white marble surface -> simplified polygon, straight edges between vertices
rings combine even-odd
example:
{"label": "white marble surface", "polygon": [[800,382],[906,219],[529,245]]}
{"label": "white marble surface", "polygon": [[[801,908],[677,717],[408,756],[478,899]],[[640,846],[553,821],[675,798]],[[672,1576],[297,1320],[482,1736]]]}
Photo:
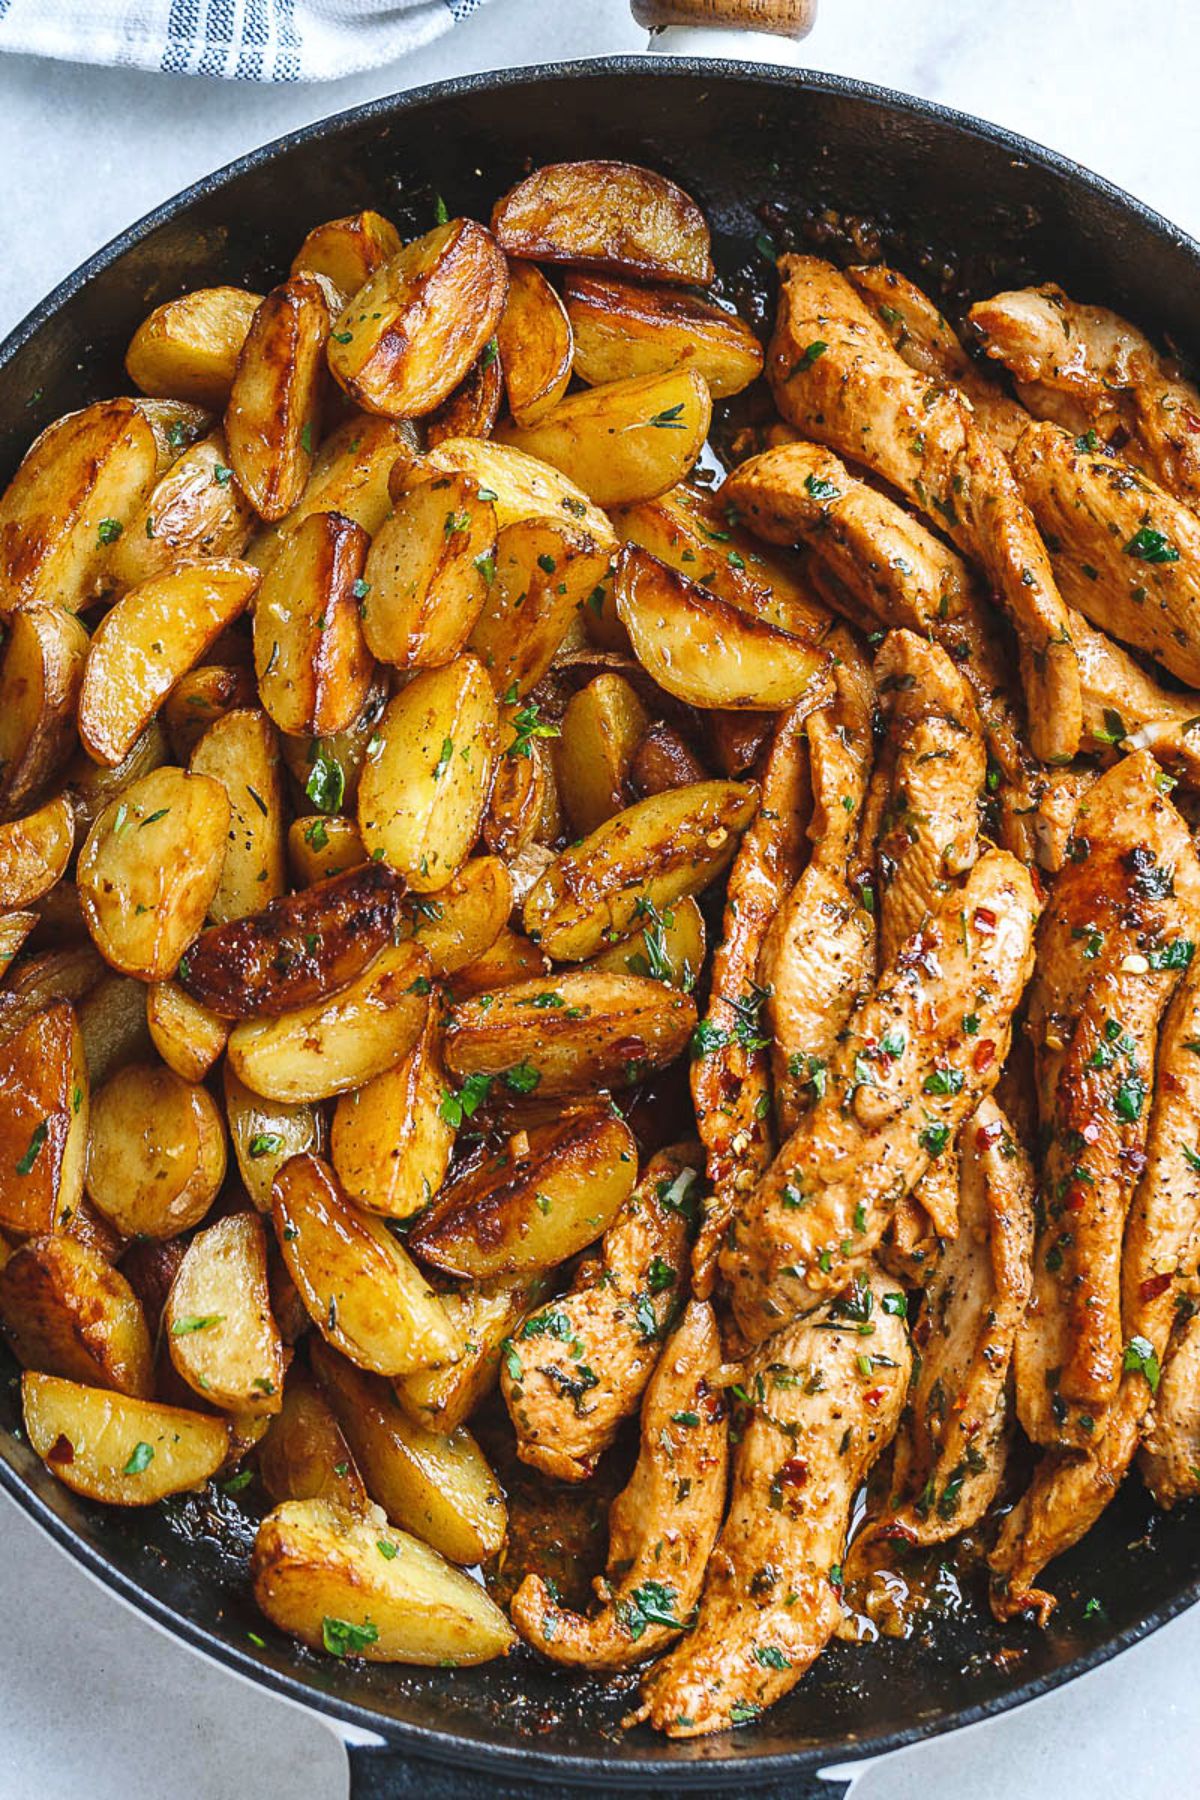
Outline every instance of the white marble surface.
{"label": "white marble surface", "polygon": [[[0,1496],[0,1800],[37,1800],[55,1791],[96,1800],[340,1800],[347,1790],[343,1751],[320,1721],[213,1668],[138,1618],[88,1579]],[[491,0],[486,9],[432,48],[394,68],[330,86],[267,90],[0,59],[0,171],[4,171],[5,255],[0,260],[0,333],[6,330],[79,260],[144,211],[207,170],[285,130],[370,97],[468,70],[643,48],[623,0]],[[821,0],[822,16],[806,50],[810,64],[926,95],[1015,127],[1089,164],[1137,193],[1193,232],[1200,232],[1200,139],[1194,97],[1200,26],[1193,0],[1050,0]],[[1086,1785],[1090,1800],[1147,1800],[1194,1791],[1200,1743],[1195,1670],[1200,1664],[1199,1608],[1115,1662],[1016,1714],[910,1750],[875,1766],[855,1787],[855,1800],[1033,1800]]]}

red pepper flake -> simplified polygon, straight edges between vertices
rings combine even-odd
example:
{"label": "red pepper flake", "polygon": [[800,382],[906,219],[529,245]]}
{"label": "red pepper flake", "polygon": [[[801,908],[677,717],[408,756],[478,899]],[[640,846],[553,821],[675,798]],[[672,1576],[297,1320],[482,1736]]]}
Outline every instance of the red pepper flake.
{"label": "red pepper flake", "polygon": [[899,1521],[892,1521],[880,1527],[874,1535],[880,1540],[896,1540],[914,1544],[918,1542],[918,1535],[913,1528]]}
{"label": "red pepper flake", "polygon": [[1193,433],[1200,433],[1200,418],[1192,409],[1185,407],[1177,409],[1188,430]]}
{"label": "red pepper flake", "polygon": [[996,1045],[994,1040],[982,1040],[975,1048],[972,1059],[974,1069],[979,1073],[985,1070],[994,1062],[996,1051]]}
{"label": "red pepper flake", "polygon": [[985,935],[991,935],[996,931],[998,923],[997,915],[992,909],[984,907],[977,907],[973,916],[973,924],[976,931]]}
{"label": "red pepper flake", "polygon": [[1158,1298],[1171,1286],[1173,1275],[1169,1272],[1149,1278],[1141,1283],[1139,1287],[1139,1297],[1142,1303],[1148,1303]]}
{"label": "red pepper flake", "polygon": [[866,1391],[863,1396],[864,1403],[872,1408],[877,1407],[885,1396],[885,1391],[881,1386],[873,1389]]}
{"label": "red pepper flake", "polygon": [[[992,1121],[977,1128],[975,1136],[975,1145],[977,1152],[981,1153],[993,1144],[999,1141],[1003,1134],[1003,1125],[998,1121]],[[994,1045],[989,1044],[989,1048],[994,1052]],[[992,1060],[989,1055],[988,1061]]]}
{"label": "red pepper flake", "polygon": [[777,1478],[780,1483],[797,1487],[801,1487],[807,1483],[809,1470],[807,1463],[803,1458],[793,1457],[784,1462],[780,1467]]}
{"label": "red pepper flake", "polygon": [[48,1451],[46,1460],[52,1464],[65,1465],[72,1463],[74,1459],[74,1447],[70,1440],[64,1435],[60,1434]]}

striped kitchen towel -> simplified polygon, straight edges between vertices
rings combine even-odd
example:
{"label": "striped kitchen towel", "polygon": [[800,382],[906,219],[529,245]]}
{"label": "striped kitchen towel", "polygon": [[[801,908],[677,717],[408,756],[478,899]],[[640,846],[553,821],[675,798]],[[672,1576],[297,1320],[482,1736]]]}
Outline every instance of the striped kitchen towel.
{"label": "striped kitchen towel", "polygon": [[74,61],[259,82],[324,81],[380,66],[428,43],[479,8],[485,0],[0,0],[0,50]]}

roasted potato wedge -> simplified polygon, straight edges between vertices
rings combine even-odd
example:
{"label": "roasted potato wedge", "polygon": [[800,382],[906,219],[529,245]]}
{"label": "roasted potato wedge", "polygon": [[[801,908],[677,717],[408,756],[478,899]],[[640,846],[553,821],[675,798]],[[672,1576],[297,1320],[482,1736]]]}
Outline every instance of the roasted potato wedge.
{"label": "roasted potato wedge", "polygon": [[741,392],[762,372],[765,353],[750,327],[736,314],[691,295],[571,272],[566,279],[563,296],[573,334],[574,372],[592,386],[693,366],[703,377],[714,400]]}
{"label": "roasted potato wedge", "polygon": [[266,1235],[259,1214],[243,1211],[232,1214],[199,1231],[190,1241],[173,1283],[163,1315],[163,1329],[173,1365],[189,1386],[219,1409],[256,1416],[277,1413],[281,1406],[285,1364],[282,1340],[271,1309],[268,1287]]}
{"label": "roasted potato wedge", "polygon": [[0,1036],[4,1036],[48,1005],[65,1000],[77,1007],[84,997],[109,972],[103,959],[90,943],[84,942],[65,946],[23,959],[0,991]]}
{"label": "roasted potato wedge", "polygon": [[263,296],[231,286],[195,290],[156,308],[137,329],[127,352],[124,366],[141,392],[221,410],[228,400],[241,350]]}
{"label": "roasted potato wedge", "polygon": [[210,928],[194,944],[180,978],[188,994],[224,1019],[276,1016],[317,1001],[356,980],[383,948],[392,943],[400,912],[402,886],[388,868],[366,863],[349,873],[274,900],[259,913]]}
{"label": "roasted potato wedge", "polygon": [[360,1516],[367,1514],[372,1504],[345,1438],[329,1404],[306,1369],[293,1365],[287,1372],[280,1412],[272,1419],[258,1450],[257,1463],[263,1486],[274,1501],[319,1499]]}
{"label": "roasted potato wedge", "polygon": [[658,685],[677,698],[706,709],[771,711],[793,706],[828,661],[827,654],[764,620],[739,610],[637,546],[627,545],[618,555],[614,588],[618,616],[627,630],[637,658]]}
{"label": "roasted potato wedge", "polygon": [[749,784],[713,781],[670,790],[646,799],[614,816],[578,845],[562,852],[539,880],[524,903],[524,923],[530,938],[555,959],[580,962],[637,930],[648,902],[661,911],[686,897],[700,893],[730,864],[740,833],[751,820],[758,804],[758,790]]}
{"label": "roasted potato wedge", "polygon": [[370,651],[381,660],[403,669],[435,667],[451,661],[464,647],[485,602],[495,561],[496,539],[495,511],[490,501],[480,499],[478,484],[466,475],[436,472],[431,479],[416,482],[397,499],[392,515],[375,534],[366,564],[361,609],[362,631]]}
{"label": "roasted potato wedge", "polygon": [[82,1191],[88,1138],[89,1085],[82,1040],[73,1009],[65,1000],[47,1005],[0,1038],[0,1228],[28,1235],[56,1230],[75,1209]]}
{"label": "roasted potato wedge", "polygon": [[408,1240],[415,1253],[444,1272],[477,1280],[538,1273],[558,1264],[601,1236],[637,1181],[637,1146],[625,1123],[610,1114],[579,1113],[521,1134],[499,1152],[483,1154],[463,1165],[411,1231]]}
{"label": "roasted potato wedge", "polygon": [[325,276],[344,294],[353,295],[377,269],[401,251],[401,239],[394,225],[379,213],[368,209],[318,225],[308,233],[292,261],[291,274],[314,273]]}
{"label": "roasted potato wedge", "polygon": [[424,468],[459,473],[472,477],[495,508],[498,531],[527,519],[551,519],[584,533],[596,548],[611,551],[616,548],[616,537],[609,519],[578,486],[556,469],[511,446],[480,438],[465,437],[442,440],[425,458]]}
{"label": "roasted potato wedge", "polygon": [[153,1393],[153,1358],[150,1337],[141,1305],[127,1279],[94,1248],[60,1232],[31,1238],[14,1252],[0,1274],[0,1325],[22,1367],[89,1385],[147,1398]]}
{"label": "roasted potato wedge", "polygon": [[272,1186],[279,1171],[292,1156],[308,1153],[323,1154],[325,1139],[322,1114],[309,1104],[266,1100],[244,1085],[227,1062],[223,1070],[223,1087],[229,1135],[244,1188],[259,1212],[266,1213],[271,1210]]}
{"label": "roasted potato wedge", "polygon": [[714,277],[708,226],[697,204],[677,185],[653,171],[625,162],[595,160],[547,165],[537,169],[503,196],[493,209],[492,228],[507,255],[686,285],[705,285]]}
{"label": "roasted potato wedge", "polygon": [[240,350],[225,415],[225,433],[231,464],[240,487],[259,515],[269,523],[281,519],[301,501],[311,470],[320,417],[325,347],[332,321],[329,293],[317,275],[296,274],[272,290],[257,309]]}
{"label": "roasted potato wedge", "polygon": [[150,1505],[171,1494],[199,1488],[220,1468],[229,1451],[229,1428],[224,1420],[40,1373],[26,1372],[22,1378],[23,1417],[29,1442],[48,1467],[67,1487],[91,1500],[122,1506]]}
{"label": "roasted potato wedge", "polygon": [[152,720],[121,762],[112,768],[96,763],[81,747],[73,756],[63,775],[64,790],[73,803],[80,832],[87,832],[109,803],[120,799],[133,784],[170,760],[167,736],[161,721],[157,717]]}
{"label": "roasted potato wedge", "polygon": [[368,746],[374,737],[387,700],[388,689],[383,672],[377,671],[359,716],[346,731],[320,738],[301,739],[284,735],[281,746],[285,764],[300,789],[315,810],[332,815],[355,800]]}
{"label": "roasted potato wedge", "polygon": [[707,438],[713,406],[704,377],[693,368],[604,384],[567,397],[532,426],[501,425],[498,439],[554,466],[580,486],[600,507],[653,499],[683,481],[694,465]]}
{"label": "roasted potato wedge", "polygon": [[572,696],[563,718],[557,763],[560,791],[570,822],[577,832],[586,835],[625,807],[631,797],[629,783],[634,754],[652,723],[635,690],[624,677],[614,673],[602,673]]}
{"label": "roasted potato wedge", "polygon": [[45,895],[64,876],[74,846],[75,834],[75,812],[68,797],[61,795],[24,817],[0,825],[0,910],[14,910],[30,906]]}
{"label": "roasted potato wedge", "polygon": [[137,397],[134,403],[150,425],[155,437],[158,475],[162,476],[181,456],[211,430],[214,422],[212,414],[208,409],[189,402],[157,397]]}
{"label": "roasted potato wedge", "polygon": [[453,1287],[441,1296],[443,1307],[463,1339],[463,1353],[456,1363],[437,1369],[421,1370],[395,1379],[393,1386],[397,1400],[411,1418],[431,1432],[448,1435],[462,1425],[497,1383],[503,1343],[546,1293],[546,1277],[534,1277]]}
{"label": "roasted potato wedge", "polygon": [[504,1540],[507,1518],[503,1495],[473,1436],[462,1425],[450,1435],[435,1434],[414,1421],[399,1405],[389,1385],[378,1376],[368,1375],[318,1341],[312,1347],[313,1371],[350,1445],[369,1492],[395,1525],[410,1530],[453,1563],[475,1564],[498,1552]]}
{"label": "roasted potato wedge", "polygon": [[182,452],[160,477],[143,504],[109,550],[106,577],[120,591],[162,575],[180,564],[217,558],[241,558],[255,523],[253,510],[234,481],[223,434],[217,430]]}
{"label": "roasted potato wedge", "polygon": [[255,705],[257,694],[253,673],[244,667],[215,664],[203,664],[183,675],[163,704],[162,717],[166,724],[173,760],[186,765],[198,743],[210,726],[230,712]]}
{"label": "roasted potato wedge", "polygon": [[328,348],[329,365],[340,386],[365,410],[393,418],[416,417],[433,411],[460,382],[495,331],[504,305],[508,282],[506,261],[490,232],[472,220],[456,219],[436,227],[380,267],[348,303],[333,327]]}
{"label": "roasted potato wedge", "polygon": [[695,1005],[686,995],[662,983],[634,974],[591,969],[565,972],[537,981],[519,983],[455,1006],[447,1022],[444,1050],[447,1068],[460,1081],[485,1078],[503,1083],[520,1074],[520,1092],[534,1092],[542,1099],[586,1095],[631,1084],[680,1055],[698,1022]]}
{"label": "roasted potato wedge", "polygon": [[372,665],[360,620],[368,540],[363,528],[336,512],[314,512],[284,538],[263,579],[253,614],[255,669],[263,706],[279,729],[295,735],[333,735],[348,728],[359,715],[370,686]]}
{"label": "roasted potato wedge", "polygon": [[497,694],[509,701],[525,695],[541,680],[575,620],[578,607],[585,602],[609,569],[609,554],[588,532],[560,524],[556,517],[529,517],[501,528],[497,539],[493,575],[483,608],[470,635],[469,644],[488,671]]}
{"label": "roasted potato wedge", "polygon": [[329,1167],[309,1153],[290,1158],[276,1177],[271,1208],[283,1259],[305,1305],[323,1337],[358,1366],[386,1376],[455,1361],[462,1343],[423,1274],[381,1220],[357,1209],[347,1200]]}
{"label": "roasted potato wedge", "polygon": [[228,798],[231,815],[228,839],[219,881],[208,907],[209,917],[218,925],[240,920],[262,908],[282,893],[286,882],[285,816],[282,771],[276,733],[266,713],[257,707],[229,711],[210,726],[193,751],[190,764],[192,775],[220,782]]}
{"label": "roasted potato wedge", "polygon": [[86,630],[72,614],[55,605],[23,605],[11,615],[0,668],[0,815],[13,815],[61,769],[75,741],[75,715],[88,645]]}
{"label": "roasted potato wedge", "polygon": [[511,1625],[483,1588],[416,1538],[316,1500],[288,1502],[276,1508],[260,1525],[251,1564],[255,1599],[271,1622],[316,1650],[380,1662],[399,1662],[438,1666],[475,1664],[505,1655],[516,1640]]}
{"label": "roasted potato wedge", "polygon": [[496,856],[471,857],[451,883],[429,895],[408,895],[402,904],[398,935],[403,939],[412,938],[423,946],[431,960],[432,973],[439,978],[452,975],[486,953],[504,929],[513,906],[513,883],[507,866]]}
{"label": "roasted potato wedge", "polygon": [[115,969],[151,982],[172,977],[185,950],[197,935],[220,884],[231,815],[224,785],[212,778],[165,765],[128,786],[122,798],[109,802],[92,827],[79,857],[77,880],[87,928],[101,953]]}
{"label": "roasted potato wedge", "polygon": [[220,560],[176,568],[128,591],[101,620],[89,645],[79,700],[78,725],[83,746],[96,761],[112,768],[121,763],[176,682],[202,658],[223,630],[246,609],[258,586],[259,572],[244,562]]}
{"label": "roasted potato wedge", "polygon": [[495,696],[486,672],[476,657],[463,654],[443,668],[421,671],[387,706],[379,725],[374,748],[369,750],[358,793],[357,818],[365,849],[404,877],[412,889],[424,894],[442,888],[459,873],[479,832],[490,791],[499,737]]}
{"label": "roasted potato wedge", "polygon": [[687,993],[692,991],[704,963],[706,936],[704,917],[695,899],[689,897],[664,908],[661,913],[652,905],[644,909],[645,924],[634,935],[599,952],[588,966],[622,974],[632,974],[667,982]]}
{"label": "roasted potato wedge", "polygon": [[87,1194],[99,1211],[125,1237],[170,1237],[197,1224],[204,1217],[221,1186],[226,1170],[226,1142],[220,1111],[204,1086],[186,1081],[161,1064],[130,1064],[118,1070],[93,1095],[88,1149]]}
{"label": "roasted potato wedge", "polygon": [[425,437],[427,448],[432,449],[447,439],[489,437],[498,419],[505,386],[495,337],[485,344],[479,356],[458,386],[425,421]]}
{"label": "roasted potato wedge", "polygon": [[30,911],[19,911],[0,915],[0,983],[4,978],[27,938],[38,924],[38,914]]}
{"label": "roasted potato wedge", "polygon": [[371,537],[380,528],[392,508],[388,479],[398,461],[411,462],[417,447],[416,429],[408,420],[387,420],[359,413],[350,417],[320,443],[300,502],[283,519],[257,533],[247,550],[247,558],[266,571],[286,539],[315,513],[336,513],[359,525]]}
{"label": "roasted potato wedge", "polygon": [[532,701],[522,703],[518,700],[500,707],[500,752],[481,834],[488,849],[501,857],[516,857],[537,838],[547,804],[547,790],[553,786],[554,775],[543,740],[560,736],[560,727],[541,720],[539,704]]}
{"label": "roasted potato wedge", "polygon": [[355,869],[368,859],[355,821],[338,815],[324,815],[318,813],[295,818],[289,827],[287,845],[288,862],[295,885],[308,887]]}
{"label": "roasted potato wedge", "polygon": [[146,986],[133,977],[106,972],[79,1001],[76,1010],[90,1082],[94,1090],[118,1069],[135,1060],[150,1060],[154,1051],[146,1013]]}
{"label": "roasted potato wedge", "polygon": [[396,1064],[409,1052],[423,1029],[429,1002],[431,964],[426,949],[411,941],[384,950],[355,981],[338,993],[276,1017],[243,1021],[236,1024],[228,1042],[228,1061],[243,1083],[264,1098],[292,1103],[327,1099],[360,1086]]}
{"label": "roasted potato wedge", "polygon": [[454,1146],[455,1129],[441,1113],[448,1083],[441,1053],[439,1021],[432,1010],[422,1035],[404,1059],[357,1090],[339,1097],[333,1118],[330,1154],[333,1165],[347,1197],[364,1209],[397,1218],[409,1218],[429,1203],[443,1182]]}
{"label": "roasted potato wedge", "polygon": [[556,291],[533,263],[511,258],[507,299],[496,333],[509,410],[514,421],[521,426],[534,425],[564,397],[572,374],[573,343],[570,319]]}
{"label": "roasted potato wedge", "polygon": [[201,1082],[223,1054],[229,1031],[228,1022],[195,999],[174,980],[148,985],[145,996],[146,1022],[153,1045],[169,1068],[187,1081]]}
{"label": "roasted potato wedge", "polygon": [[7,619],[17,606],[59,605],[74,613],[104,588],[103,572],[109,549],[136,514],[157,473],[157,449],[150,424],[130,399],[101,401],[60,419],[38,436],[0,500],[0,619]]}

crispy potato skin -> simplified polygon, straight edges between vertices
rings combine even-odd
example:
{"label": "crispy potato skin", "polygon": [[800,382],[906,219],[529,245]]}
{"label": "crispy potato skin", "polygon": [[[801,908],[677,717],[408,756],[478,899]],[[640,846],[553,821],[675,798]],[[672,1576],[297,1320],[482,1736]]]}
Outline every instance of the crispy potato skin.
{"label": "crispy potato skin", "polygon": [[363,636],[357,592],[361,585],[369,540],[362,526],[338,513],[322,511],[311,514],[283,541],[264,578],[254,609],[255,668],[264,706],[278,728],[294,735],[333,735],[348,728],[359,715],[370,685],[374,665]]}
{"label": "crispy potato skin", "polygon": [[275,900],[257,914],[208,929],[191,948],[179,984],[194,999],[223,1018],[234,1020],[278,1015],[320,999],[355,980],[393,936],[400,913],[401,885],[390,869],[374,863],[365,865]]}
{"label": "crispy potato skin", "polygon": [[684,285],[705,284],[714,277],[708,227],[697,206],[684,191],[660,175],[636,165],[612,161],[585,161],[542,166],[512,189],[495,205],[491,224],[501,246],[509,255]]}
{"label": "crispy potato skin", "polygon": [[317,226],[309,232],[292,261],[291,273],[313,273],[325,276],[343,293],[353,295],[376,270],[398,253],[402,246],[396,227],[379,212],[367,209]]}
{"label": "crispy potato skin", "polygon": [[301,273],[272,290],[257,309],[239,353],[225,414],[225,436],[237,481],[260,517],[268,522],[279,521],[301,500],[313,463],[313,441],[319,427],[324,349],[330,330],[329,292],[317,276]]}
{"label": "crispy potato skin", "polygon": [[89,1085],[82,1040],[74,1010],[66,1000],[52,1000],[0,1038],[0,1227],[20,1233],[40,1233],[59,1229],[66,1215],[77,1207],[82,1190],[88,1131]]}
{"label": "crispy potato skin", "polygon": [[0,1272],[0,1325],[22,1367],[145,1398],[153,1392],[153,1362],[150,1339],[140,1304],[127,1279],[96,1250],[59,1232],[32,1238],[16,1250]]}
{"label": "crispy potato skin", "polygon": [[692,365],[704,376],[714,400],[742,391],[763,371],[763,350],[750,328],[736,315],[687,294],[570,272],[563,283],[566,309],[574,336],[574,371],[590,385]]}
{"label": "crispy potato skin", "polygon": [[85,629],[71,613],[56,605],[23,605],[12,615],[0,667],[0,817],[12,816],[55,775],[69,756],[75,737],[75,715],[88,645]]}
{"label": "crispy potato skin", "polygon": [[318,1499],[357,1515],[366,1516],[372,1504],[345,1438],[330,1407],[308,1370],[296,1363],[288,1370],[280,1411],[271,1421],[258,1450],[258,1468],[264,1487],[275,1502]]}
{"label": "crispy potato skin", "polygon": [[559,402],[565,393],[572,373],[573,345],[571,325],[561,298],[533,263],[510,258],[508,297],[497,327],[497,341],[510,412],[517,425],[532,425]]}

